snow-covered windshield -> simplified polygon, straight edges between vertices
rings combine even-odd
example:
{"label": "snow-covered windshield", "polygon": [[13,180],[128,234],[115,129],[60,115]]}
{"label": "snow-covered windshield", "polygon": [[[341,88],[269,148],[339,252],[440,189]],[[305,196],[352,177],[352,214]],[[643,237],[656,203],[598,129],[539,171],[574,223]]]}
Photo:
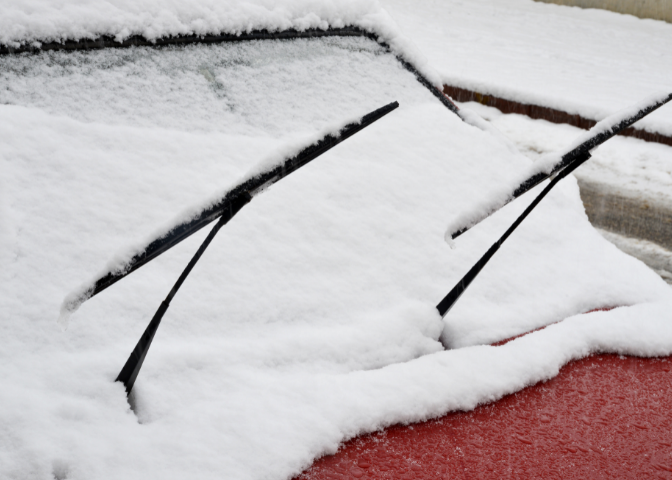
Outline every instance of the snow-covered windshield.
{"label": "snow-covered windshield", "polygon": [[[0,56],[0,116],[5,204],[13,206],[3,223],[24,249],[34,247],[49,257],[39,263],[50,268],[39,277],[52,279],[59,305],[64,296],[103,269],[115,253],[140,244],[166,228],[187,207],[198,205],[234,183],[270,155],[315,138],[323,129],[398,100],[400,108],[271,190],[227,227],[216,243],[233,242],[224,248],[214,247],[227,261],[204,262],[184,288],[207,289],[227,286],[227,297],[173,305],[178,316],[182,307],[202,319],[222,317],[221,307],[231,310],[226,322],[299,320],[322,326],[342,314],[359,324],[358,305],[369,310],[415,291],[429,305],[435,305],[475,257],[452,254],[443,241],[445,221],[472,206],[530,162],[510,152],[495,136],[467,124],[442,105],[386,48],[365,37],[325,37],[308,39],[249,41],[150,48],[142,47]],[[166,291],[175,277],[173,263],[183,266],[196,248],[197,237],[107,291],[90,304],[106,318],[114,309],[107,302],[133,301],[131,291]],[[463,338],[454,333],[454,342],[475,342],[469,337],[481,318],[500,324],[499,315],[520,317],[520,311],[504,309],[498,299],[479,297],[478,290],[457,306],[455,325],[467,325]],[[544,274],[544,281],[521,280],[521,295],[532,285],[546,293],[524,296],[527,310],[532,297],[541,310],[559,277]],[[462,253],[480,249],[500,230],[496,222],[480,227],[462,247]],[[531,314],[519,325],[511,322],[507,335],[543,321]],[[573,284],[576,274],[567,274],[576,298],[592,297],[591,290]],[[500,283],[497,267],[491,267],[480,285]],[[341,284],[337,297],[321,298],[325,287]],[[45,228],[61,239],[41,248]],[[260,294],[275,306],[272,314],[257,299]],[[394,281],[381,280],[377,272],[388,270]],[[271,271],[285,278],[281,290]],[[310,314],[314,309],[331,312],[325,317]],[[497,314],[481,315],[488,304]],[[548,319],[565,313],[548,311]],[[11,257],[14,246],[3,250]]]}
{"label": "snow-covered windshield", "polygon": [[[445,221],[468,209],[532,163],[511,151],[496,136],[462,121],[381,46],[367,38],[322,38],[0,56],[0,310],[2,317],[0,361],[0,428],[10,439],[0,465],[1,478],[69,478],[106,479],[119,478],[290,479],[320,455],[335,451],[342,440],[398,422],[413,422],[485,402],[554,375],[562,363],[595,350],[667,355],[666,303],[618,310],[586,329],[579,320],[503,347],[458,348],[499,341],[601,306],[628,305],[668,298],[669,287],[639,262],[620,253],[590,227],[573,180],[563,180],[507,242],[443,323],[434,306],[520,213],[526,203],[515,202],[457,239],[457,251],[444,244]],[[133,390],[135,415],[130,411],[123,386],[114,380],[158,306],[207,234],[202,230],[82,305],[64,334],[56,323],[63,298],[106,266],[114,254],[159,232],[174,216],[233,184],[270,155],[315,139],[324,128],[363,115],[395,100],[401,107],[260,194],[220,231],[170,306]],[[454,350],[444,351],[439,335]]]}
{"label": "snow-covered windshield", "polygon": [[144,47],[68,52],[62,51],[0,56],[0,102],[41,108],[53,114],[62,114],[85,121],[196,131],[214,131],[252,135],[259,134],[281,137],[289,132],[302,133],[377,108],[403,95],[407,103],[427,94],[410,73],[378,43],[363,37],[330,37],[315,39],[241,41],[206,45],[202,44],[156,48]]}

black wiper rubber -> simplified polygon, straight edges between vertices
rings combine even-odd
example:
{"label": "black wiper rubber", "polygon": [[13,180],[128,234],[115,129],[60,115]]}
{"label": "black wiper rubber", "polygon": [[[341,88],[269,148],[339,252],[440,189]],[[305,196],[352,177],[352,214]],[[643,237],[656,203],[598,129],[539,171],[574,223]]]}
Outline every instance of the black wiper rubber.
{"label": "black wiper rubber", "polygon": [[198,231],[219,217],[230,219],[238,212],[240,202],[247,203],[246,198],[260,189],[271,185],[292,173],[345,140],[373,123],[399,106],[398,102],[394,102],[367,114],[359,122],[349,124],[342,128],[338,134],[328,134],[316,143],[305,148],[295,156],[286,160],[281,164],[232,188],[219,202],[200,212],[192,219],[178,225],[165,236],[155,240],[148,244],[141,253],[135,255],[127,265],[124,271],[118,272],[109,272],[97,280],[89,298],[99,293],[152,260]]}
{"label": "black wiper rubber", "polygon": [[[561,160],[554,165],[550,173],[539,173],[532,176],[520,184],[512,193],[509,201],[505,204],[502,207],[519,197],[553,175],[559,172],[573,163],[580,158],[633,124],[672,100],[672,93],[666,97],[653,103],[638,111],[638,113],[619,122],[614,124],[609,128],[596,134],[570,151],[561,156]],[[455,239],[475,225],[451,232],[451,238]],[[497,210],[490,212],[481,218],[476,224],[489,216]]]}

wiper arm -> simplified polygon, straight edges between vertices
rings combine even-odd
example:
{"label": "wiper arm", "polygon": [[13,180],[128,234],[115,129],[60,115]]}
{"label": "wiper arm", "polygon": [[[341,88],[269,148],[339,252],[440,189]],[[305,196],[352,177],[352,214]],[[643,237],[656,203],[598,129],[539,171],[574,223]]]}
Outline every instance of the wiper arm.
{"label": "wiper arm", "polygon": [[445,317],[450,310],[467,288],[497,251],[504,242],[559,181],[577,168],[591,157],[590,153],[586,152],[578,158],[568,167],[559,172],[534,200],[507,230],[498,241],[493,244],[490,248],[469,271],[442,300],[436,307],[442,317]]}
{"label": "wiper arm", "polygon": [[316,143],[304,148],[299,154],[286,160],[280,165],[267,169],[257,176],[240,184],[227,193],[217,206],[204,210],[192,221],[183,223],[177,228],[178,232],[167,237],[153,241],[145,250],[142,256],[133,257],[132,269],[125,273],[116,274],[110,273],[97,281],[94,295],[162,253],[199,229],[214,218],[220,217],[156,312],[119,374],[116,380],[124,384],[126,392],[130,394],[163,316],[169,308],[170,303],[183,283],[219,230],[259,192],[293,172],[398,107],[399,103],[393,102],[362,117],[359,122],[348,124],[335,134],[328,134]]}

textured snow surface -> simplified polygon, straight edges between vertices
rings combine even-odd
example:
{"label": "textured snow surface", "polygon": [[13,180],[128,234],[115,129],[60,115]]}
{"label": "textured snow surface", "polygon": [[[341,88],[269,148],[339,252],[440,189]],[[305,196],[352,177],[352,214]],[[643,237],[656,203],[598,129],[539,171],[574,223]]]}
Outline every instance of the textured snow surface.
{"label": "textured snow surface", "polygon": [[440,76],[427,65],[427,60],[410,40],[401,35],[396,25],[377,0],[191,0],[187,2],[171,0],[43,0],[0,0],[0,44],[15,47],[27,44],[37,46],[44,42],[90,39],[108,35],[120,42],[136,34],[150,40],[179,35],[200,35],[235,34],[263,30],[276,32],[294,29],[298,30],[358,27],[377,36],[437,86],[441,85]]}
{"label": "textured snow surface", "polygon": [[[672,86],[672,24],[595,9],[583,9],[523,0],[382,0],[383,6],[398,23],[402,31],[418,45],[445,83],[529,104],[540,105],[598,120],[603,119],[618,109],[660,91],[670,91]],[[672,109],[661,109],[637,125],[651,131],[672,135]]]}
{"label": "textured snow surface", "polygon": [[4,44],[85,39],[106,35],[113,36],[120,41],[132,35],[141,35],[150,40],[172,35],[202,35],[222,33],[236,34],[253,30],[277,31],[291,29],[303,30],[313,28],[341,27],[355,24],[370,25],[382,13],[379,4],[376,0],[335,0],[327,1],[305,0],[274,1],[266,0],[199,0],[187,2],[159,0],[115,0],[111,1],[93,0],[35,0],[28,2],[17,0],[3,0],[1,4],[0,41]]}
{"label": "textured snow surface", "polygon": [[[442,241],[445,218],[463,212],[511,175],[532,165],[493,135],[462,122],[372,41],[354,38],[95,52],[84,54],[53,53],[0,58],[0,170],[0,379],[0,477],[12,479],[288,479],[349,437],[396,423],[422,420],[455,409],[468,409],[554,375],[565,362],[597,350],[649,356],[672,354],[672,296],[667,285],[640,262],[620,252],[588,225],[573,177],[563,181],[516,232],[442,322],[434,307],[526,205],[527,198],[514,202],[460,238],[454,251]],[[207,232],[200,232],[83,305],[65,332],[55,323],[63,297],[105,265],[114,253],[147,237],[186,208],[210,198],[269,156],[340,122],[396,100],[401,107],[258,196],[219,233],[170,306],[135,386],[131,412],[122,386],[113,381],[148,322]],[[553,326],[497,348],[483,345],[559,321]],[[597,307],[631,305],[608,312],[563,319]],[[454,349],[443,351],[439,337]]]}

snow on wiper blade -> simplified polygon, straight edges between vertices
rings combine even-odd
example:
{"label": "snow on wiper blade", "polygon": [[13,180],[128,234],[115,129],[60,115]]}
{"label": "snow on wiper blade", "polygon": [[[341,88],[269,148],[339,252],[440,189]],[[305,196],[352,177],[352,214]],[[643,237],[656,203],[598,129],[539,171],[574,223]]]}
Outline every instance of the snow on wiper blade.
{"label": "snow on wiper blade", "polygon": [[64,299],[61,309],[61,316],[65,317],[76,310],[83,302],[102,291],[160,255],[220,217],[226,217],[224,223],[234,216],[254,195],[300,168],[397,108],[399,104],[395,101],[339,128],[333,128],[318,139],[294,154],[268,159],[256,167],[231,188],[214,200],[194,211],[186,212],[169,227],[154,235],[152,239],[137,247],[120,255],[104,269],[102,273],[70,294]]}
{"label": "snow on wiper blade", "polygon": [[513,182],[516,187],[507,187],[498,192],[487,201],[468,212],[459,216],[448,226],[445,236],[447,241],[453,240],[507,204],[519,197],[545,180],[564,169],[611,138],[662,106],[672,100],[672,94],[666,93],[650,97],[632,106],[614,114],[597,123],[593,128],[581,135],[562,153],[551,155],[542,160],[537,161],[522,177],[522,181]]}
{"label": "snow on wiper blade", "polygon": [[[540,171],[531,176],[516,189],[509,201],[521,195],[550,176],[555,176],[535,199],[529,204],[523,212],[507,230],[473,266],[440,302],[436,307],[440,315],[444,318],[466,290],[505,241],[554,187],[560,181],[589,159],[592,150],[616,134],[671,100],[672,93],[648,99],[641,103],[611,116],[599,123],[587,133],[581,136],[574,142],[576,146],[557,160],[558,156],[550,157]],[[456,232],[454,238],[462,232]]]}

